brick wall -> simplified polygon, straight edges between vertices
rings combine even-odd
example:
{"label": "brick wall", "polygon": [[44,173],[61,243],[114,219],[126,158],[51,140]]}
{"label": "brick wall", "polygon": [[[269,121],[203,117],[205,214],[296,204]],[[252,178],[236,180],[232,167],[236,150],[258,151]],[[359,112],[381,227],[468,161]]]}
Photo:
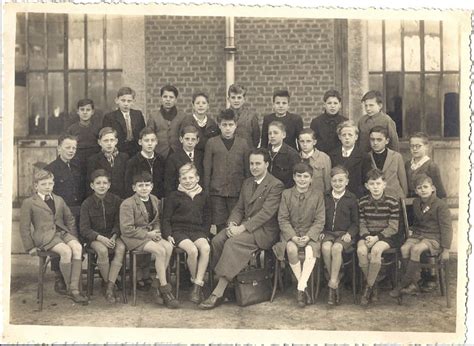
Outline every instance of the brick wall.
{"label": "brick wall", "polygon": [[247,100],[259,114],[266,114],[272,112],[272,95],[274,90],[287,87],[292,96],[289,110],[301,114],[307,126],[314,116],[320,114],[322,107],[322,98],[325,91],[335,87],[334,58],[334,19],[290,19],[268,18],[235,18],[236,65],[235,80],[247,86],[248,90]]}
{"label": "brick wall", "polygon": [[220,109],[225,107],[225,56],[224,52],[225,40],[225,17],[194,17],[172,16],[145,16],[145,54],[146,66],[147,114],[158,112],[160,105],[160,88],[165,84],[170,83],[176,86],[180,92],[177,107],[188,114],[191,110],[191,97],[194,91],[202,90],[208,93],[210,97],[210,109],[211,115],[215,116]]}

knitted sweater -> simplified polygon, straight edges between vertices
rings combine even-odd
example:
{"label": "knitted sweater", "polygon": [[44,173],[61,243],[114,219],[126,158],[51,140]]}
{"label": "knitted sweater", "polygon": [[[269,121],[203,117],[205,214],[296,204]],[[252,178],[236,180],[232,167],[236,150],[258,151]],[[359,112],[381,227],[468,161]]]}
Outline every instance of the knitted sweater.
{"label": "knitted sweater", "polygon": [[393,197],[384,194],[379,200],[374,200],[370,194],[363,197],[359,200],[360,235],[363,239],[370,235],[377,235],[381,241],[385,238],[394,237],[397,235],[399,227],[399,205],[398,200]]}

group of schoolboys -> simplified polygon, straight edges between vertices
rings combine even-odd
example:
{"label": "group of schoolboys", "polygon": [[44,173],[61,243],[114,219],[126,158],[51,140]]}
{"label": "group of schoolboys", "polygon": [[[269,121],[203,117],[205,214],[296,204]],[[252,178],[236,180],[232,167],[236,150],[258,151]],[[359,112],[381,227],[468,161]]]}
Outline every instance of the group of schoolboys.
{"label": "group of schoolboys", "polygon": [[339,286],[342,276],[343,255],[355,247],[366,284],[360,303],[366,305],[377,300],[377,281],[384,251],[399,246],[399,198],[419,195],[414,204],[414,224],[409,237],[401,249],[404,274],[400,283],[390,294],[394,297],[419,291],[420,256],[425,251],[448,257],[452,234],[449,210],[442,198],[446,197],[437,165],[427,156],[429,141],[424,133],[416,133],[410,137],[411,159],[404,164],[398,149],[398,138],[393,120],[382,111],[382,95],[376,91],[367,92],[362,99],[366,113],[357,124],[340,115],[342,96],[333,89],[324,94],[324,113],[313,119],[309,128],[303,128],[302,117],[289,112],[290,94],[285,90],[276,91],[273,96],[274,113],[265,116],[260,130],[258,118],[245,101],[246,89],[234,83],[228,90],[229,108],[221,112],[215,120],[209,116],[209,97],[203,92],[192,96],[192,114],[184,115],[175,108],[179,90],[169,84],[161,89],[162,104],[159,112],[148,117],[146,124],[142,113],[131,108],[135,97],[134,91],[126,87],[119,89],[116,100],[118,110],[105,115],[101,128],[93,123],[94,106],[91,99],[78,101],[79,122],[71,126],[59,139],[58,158],[33,176],[36,193],[22,204],[20,230],[26,250],[33,255],[42,249],[59,254],[59,261],[52,261],[52,268],[56,273],[55,290],[66,294],[78,303],[87,304],[79,289],[82,247],[80,240],[95,251],[107,302],[115,303],[115,286],[127,250],[143,251],[154,256],[156,276],[150,280],[149,266],[150,256],[141,258],[137,275],[139,288],[153,287],[156,300],[170,308],[179,307],[165,273],[175,245],[187,253],[187,264],[193,285],[189,299],[203,308],[216,307],[204,299],[202,289],[211,251],[211,223],[220,232],[232,233],[233,222],[229,224],[229,217],[237,203],[245,180],[254,180],[249,169],[249,155],[259,155],[263,147],[268,154],[262,155],[269,174],[279,179],[285,187],[278,208],[265,212],[278,220],[281,241],[272,246],[276,257],[282,261],[286,255],[297,282],[297,304],[303,307],[310,301],[306,286],[317,259],[322,256],[328,275],[328,304],[334,305],[340,302]]}

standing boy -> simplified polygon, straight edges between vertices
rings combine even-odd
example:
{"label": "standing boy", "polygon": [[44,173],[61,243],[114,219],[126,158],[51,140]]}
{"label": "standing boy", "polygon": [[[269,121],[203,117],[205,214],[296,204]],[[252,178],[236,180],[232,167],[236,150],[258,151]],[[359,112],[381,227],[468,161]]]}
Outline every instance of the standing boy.
{"label": "standing boy", "polygon": [[361,100],[363,104],[366,114],[360,118],[358,123],[359,133],[359,147],[364,152],[368,152],[370,149],[369,137],[371,129],[376,126],[380,126],[386,129],[390,149],[399,152],[399,145],[398,136],[395,123],[387,114],[382,111],[383,105],[383,101],[382,94],[378,91],[371,90],[365,94]]}
{"label": "standing boy", "polygon": [[342,95],[336,90],[329,90],[325,92],[323,99],[324,103],[324,112],[320,115],[311,121],[310,128],[314,131],[315,137],[317,141],[316,148],[321,151],[327,154],[340,145],[339,139],[336,130],[338,124],[347,120],[347,119],[339,113],[342,105]]}
{"label": "standing boy", "polygon": [[281,122],[285,126],[286,132],[285,143],[296,150],[297,148],[297,139],[300,132],[303,128],[303,121],[300,115],[295,114],[288,112],[290,100],[290,93],[286,90],[276,90],[273,95],[273,103],[274,113],[269,114],[264,117],[262,127],[261,147],[266,149],[269,145],[269,135],[268,130],[271,123],[275,121]]}
{"label": "standing boy", "polygon": [[147,126],[153,129],[156,134],[158,143],[155,149],[155,152],[165,159],[166,159],[171,152],[179,150],[180,146],[178,138],[179,134],[179,130],[181,123],[184,118],[184,114],[179,112],[176,107],[177,100],[179,92],[175,86],[171,85],[165,85],[160,90],[160,94],[162,103],[159,112],[151,114],[147,121]]}
{"label": "standing boy", "polygon": [[117,131],[118,137],[118,142],[117,147],[120,152],[125,152],[131,157],[140,151],[140,147],[138,143],[139,133],[145,126],[145,122],[144,117],[141,111],[133,109],[131,107],[135,100],[135,91],[129,87],[123,87],[118,90],[115,102],[119,109],[105,115],[103,121],[103,127],[111,127]]}
{"label": "standing boy", "polygon": [[232,210],[237,202],[242,184],[245,178],[249,176],[248,167],[248,154],[250,150],[246,140],[240,137],[234,136],[237,124],[234,112],[230,108],[221,112],[218,117],[217,121],[221,134],[220,136],[211,138],[207,141],[204,158],[204,189],[210,195],[211,203],[213,224],[217,225],[217,231],[223,229]]}

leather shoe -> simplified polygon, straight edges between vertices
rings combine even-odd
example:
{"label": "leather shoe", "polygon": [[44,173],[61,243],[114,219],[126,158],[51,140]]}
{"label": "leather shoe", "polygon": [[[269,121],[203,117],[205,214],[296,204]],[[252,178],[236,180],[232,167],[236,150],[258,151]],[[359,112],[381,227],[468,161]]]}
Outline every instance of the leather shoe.
{"label": "leather shoe", "polygon": [[297,305],[302,308],[304,308],[306,305],[306,296],[305,291],[303,291],[297,290]]}
{"label": "leather shoe", "polygon": [[55,292],[59,294],[64,295],[68,294],[66,285],[62,276],[56,276],[55,280],[54,287]]}
{"label": "leather shoe", "polygon": [[79,291],[73,290],[68,292],[68,297],[74,301],[74,302],[79,304],[86,305],[88,304],[88,302],[87,298],[81,295]]}
{"label": "leather shoe", "polygon": [[332,288],[329,287],[328,301],[328,305],[335,305],[335,303],[336,297],[335,299],[336,294],[336,290]]}
{"label": "leather shoe", "polygon": [[365,306],[367,306],[369,303],[371,298],[372,292],[372,287],[366,286],[363,294],[361,298],[361,300],[360,305]]}
{"label": "leather shoe", "polygon": [[218,297],[214,294],[211,294],[207,299],[201,302],[198,306],[201,309],[205,310],[209,310],[214,308],[222,304],[223,300],[223,297]]}
{"label": "leather shoe", "polygon": [[371,298],[370,297],[371,302],[376,303],[374,302],[378,302],[379,298],[378,300],[378,289],[377,284],[375,284],[372,289]]}
{"label": "leather shoe", "polygon": [[197,304],[201,303],[202,299],[202,287],[196,284],[194,284],[192,290],[190,294],[189,300],[194,303]]}
{"label": "leather shoe", "polygon": [[406,287],[401,289],[400,292],[402,294],[413,295],[417,295],[420,291],[417,285],[413,283],[410,284],[410,285]]}
{"label": "leather shoe", "polygon": [[400,293],[401,288],[400,287],[396,287],[396,288],[390,291],[389,293],[390,297],[395,298],[399,298],[401,295],[401,291]]}

